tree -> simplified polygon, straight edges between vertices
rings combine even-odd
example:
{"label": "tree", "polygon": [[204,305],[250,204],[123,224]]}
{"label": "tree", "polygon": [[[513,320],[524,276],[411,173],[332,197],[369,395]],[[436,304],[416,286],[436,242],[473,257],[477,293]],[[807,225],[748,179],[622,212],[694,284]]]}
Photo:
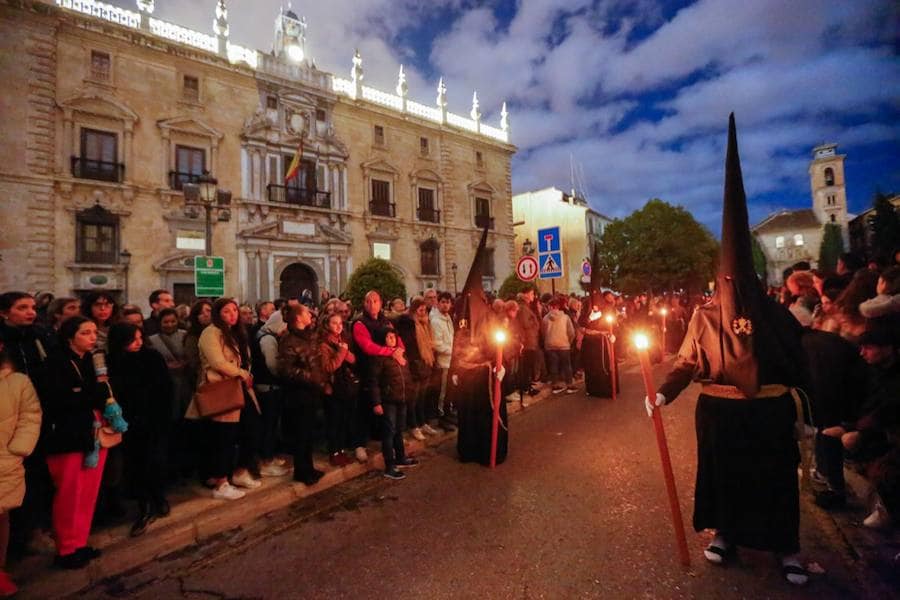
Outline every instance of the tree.
{"label": "tree", "polygon": [[874,214],[871,218],[872,244],[871,250],[873,258],[890,264],[894,254],[900,246],[900,211],[892,204],[890,195],[877,192],[873,201]]}
{"label": "tree", "polygon": [[500,288],[498,297],[502,299],[515,298],[516,294],[530,288],[534,288],[533,283],[521,281],[514,272],[504,280]]}
{"label": "tree", "polygon": [[378,291],[385,303],[396,297],[406,298],[406,291],[405,286],[400,276],[394,268],[388,261],[377,258],[372,258],[359,266],[351,275],[348,282],[347,293],[354,309],[362,307],[365,294],[372,289]]}
{"label": "tree", "polygon": [[820,246],[818,266],[820,270],[831,272],[835,271],[840,254],[844,251],[842,235],[840,226],[834,223],[826,223],[824,226],[823,238]]}
{"label": "tree", "polygon": [[765,283],[767,279],[767,259],[758,239],[754,234],[751,236],[752,254],[754,269],[758,277]]}
{"label": "tree", "polygon": [[614,288],[627,293],[634,293],[649,290],[665,290],[682,289],[698,291],[706,289],[707,283],[714,276],[719,245],[708,229],[696,221],[690,213],[680,206],[672,206],[659,199],[651,199],[644,207],[622,220],[616,220],[606,228],[601,243],[599,256],[601,265],[595,265],[595,273]]}

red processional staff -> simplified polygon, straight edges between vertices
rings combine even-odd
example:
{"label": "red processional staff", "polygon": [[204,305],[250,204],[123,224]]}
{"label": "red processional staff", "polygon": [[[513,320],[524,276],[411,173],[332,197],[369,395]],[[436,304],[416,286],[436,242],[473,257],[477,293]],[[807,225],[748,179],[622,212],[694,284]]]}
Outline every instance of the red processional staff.
{"label": "red processional staff", "polygon": [[[654,407],[652,415],[668,497],[681,563],[686,567],[690,567],[690,561],[683,521],[663,424],[659,407]],[[649,342],[647,335],[640,334],[635,335],[634,342],[637,350],[644,382],[645,392],[648,398],[656,398],[656,392],[648,354]]]}

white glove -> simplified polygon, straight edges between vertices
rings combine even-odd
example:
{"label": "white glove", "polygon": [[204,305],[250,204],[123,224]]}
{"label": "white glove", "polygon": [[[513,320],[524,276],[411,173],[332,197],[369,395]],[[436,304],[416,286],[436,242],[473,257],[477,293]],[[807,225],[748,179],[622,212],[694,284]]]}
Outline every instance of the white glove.
{"label": "white glove", "polygon": [[609,334],[610,342],[614,344],[615,344],[616,340],[616,339],[615,335],[611,334]]}
{"label": "white glove", "polygon": [[666,403],[666,398],[662,394],[657,392],[655,399],[655,403],[651,403],[649,397],[645,396],[645,408],[649,417],[652,417],[653,412],[656,407],[660,407]]}
{"label": "white glove", "polygon": [[502,381],[505,375],[506,371],[504,366],[501,366],[499,370],[494,369],[494,372],[498,381]]}

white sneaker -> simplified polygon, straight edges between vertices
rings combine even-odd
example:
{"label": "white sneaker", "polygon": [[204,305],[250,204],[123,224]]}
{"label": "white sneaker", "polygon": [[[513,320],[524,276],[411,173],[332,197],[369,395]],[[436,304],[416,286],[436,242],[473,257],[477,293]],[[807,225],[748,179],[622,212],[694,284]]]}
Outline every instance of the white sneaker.
{"label": "white sneaker", "polygon": [[290,469],[276,463],[274,461],[261,465],[260,470],[260,475],[268,477],[278,477],[286,475],[290,472]]}
{"label": "white sneaker", "polygon": [[226,481],[217,488],[213,489],[212,496],[215,499],[235,500],[245,497],[245,492],[239,490]]}
{"label": "white sneaker", "polygon": [[368,455],[367,451],[365,447],[360,446],[355,449],[355,457],[358,462],[363,463],[368,462]]}
{"label": "white sneaker", "polygon": [[432,436],[439,435],[440,432],[434,428],[429,424],[426,423],[421,429],[421,431],[425,433],[427,435]]}
{"label": "white sneaker", "polygon": [[891,517],[882,503],[879,498],[875,503],[872,513],[863,520],[863,525],[870,528],[877,529],[881,529],[890,526],[891,522]]}
{"label": "white sneaker", "polygon": [[261,481],[255,479],[246,471],[244,471],[238,475],[232,476],[231,481],[232,485],[248,489],[254,489],[262,486]]}
{"label": "white sneaker", "polygon": [[426,437],[421,428],[415,427],[412,431],[412,435],[416,440],[423,441],[427,438]]}

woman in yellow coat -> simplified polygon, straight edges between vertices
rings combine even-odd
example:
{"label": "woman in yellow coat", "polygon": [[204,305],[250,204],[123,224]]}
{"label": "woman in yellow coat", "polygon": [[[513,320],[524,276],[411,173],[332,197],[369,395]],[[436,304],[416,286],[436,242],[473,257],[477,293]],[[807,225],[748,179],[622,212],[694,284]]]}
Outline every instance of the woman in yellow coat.
{"label": "woman in yellow coat", "polygon": [[39,437],[41,421],[41,409],[37,396],[29,378],[23,374],[15,372],[4,351],[0,341],[0,597],[12,596],[18,590],[5,571],[6,550],[9,537],[9,511],[20,506],[25,495],[25,480],[23,459],[33,451]]}

